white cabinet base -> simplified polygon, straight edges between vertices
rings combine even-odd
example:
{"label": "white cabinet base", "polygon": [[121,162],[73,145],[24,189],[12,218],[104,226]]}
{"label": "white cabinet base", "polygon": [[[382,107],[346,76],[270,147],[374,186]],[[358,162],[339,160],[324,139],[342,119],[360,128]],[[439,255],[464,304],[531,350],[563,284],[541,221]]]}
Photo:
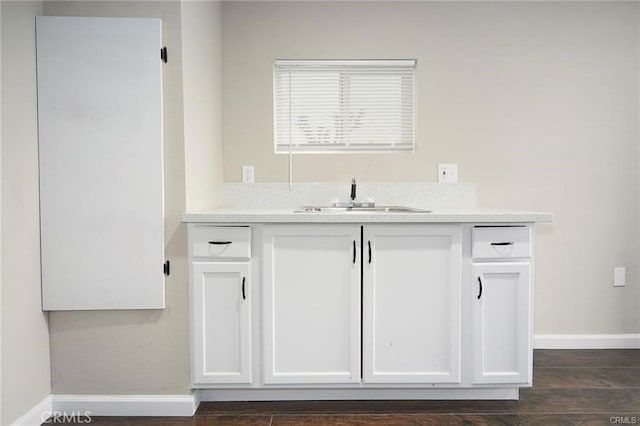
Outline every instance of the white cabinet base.
{"label": "white cabinet base", "polygon": [[[518,400],[520,387],[531,387],[531,317],[533,274],[533,258],[509,257],[512,237],[487,233],[482,225],[474,235],[474,225],[393,226],[384,224],[356,226],[349,224],[251,225],[251,248],[247,274],[251,273],[251,381],[246,383],[210,379],[192,381],[202,401],[398,399],[436,400],[475,399]],[[210,259],[208,249],[198,258],[191,257],[192,331],[202,322],[192,309],[207,297],[198,294],[194,281],[205,272],[193,268],[201,261],[217,269],[229,262],[235,269],[242,261],[219,262],[220,253]],[[476,241],[496,250],[502,257],[473,259],[472,235]],[[212,343],[207,349],[220,352],[227,362],[241,357]],[[214,315],[235,319],[222,304]],[[208,305],[213,309],[214,300],[227,295],[220,289]],[[396,352],[397,347],[414,345],[410,351]],[[480,287],[478,277],[482,281],[483,293],[479,300]]]}
{"label": "white cabinet base", "polygon": [[266,401],[289,400],[418,400],[518,400],[520,390],[516,387],[506,387],[504,388],[486,388],[412,389],[405,388],[389,389],[369,389],[357,388],[353,389],[337,388],[309,389],[248,389],[226,390],[200,389],[199,393],[201,401]]}

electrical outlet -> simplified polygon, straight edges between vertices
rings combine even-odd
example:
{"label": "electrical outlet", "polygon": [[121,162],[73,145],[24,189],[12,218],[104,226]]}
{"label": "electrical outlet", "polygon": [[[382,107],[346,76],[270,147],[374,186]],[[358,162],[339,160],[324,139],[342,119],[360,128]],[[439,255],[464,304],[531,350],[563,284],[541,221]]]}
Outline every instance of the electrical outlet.
{"label": "electrical outlet", "polygon": [[242,182],[245,183],[253,183],[254,181],[254,166],[243,166],[242,169]]}
{"label": "electrical outlet", "polygon": [[614,270],[614,281],[613,285],[616,286],[625,286],[626,284],[626,268],[624,267],[615,267]]}
{"label": "electrical outlet", "polygon": [[457,164],[438,164],[438,182],[443,183],[456,183],[458,180],[458,175]]}

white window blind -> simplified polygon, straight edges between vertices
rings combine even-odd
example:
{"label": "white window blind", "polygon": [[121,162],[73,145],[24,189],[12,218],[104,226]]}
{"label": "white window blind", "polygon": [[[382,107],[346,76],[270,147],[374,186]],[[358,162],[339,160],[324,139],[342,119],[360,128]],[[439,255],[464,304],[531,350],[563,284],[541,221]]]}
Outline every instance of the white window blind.
{"label": "white window blind", "polygon": [[276,60],[274,66],[274,112],[275,153],[374,151],[413,151],[415,135],[415,60]]}

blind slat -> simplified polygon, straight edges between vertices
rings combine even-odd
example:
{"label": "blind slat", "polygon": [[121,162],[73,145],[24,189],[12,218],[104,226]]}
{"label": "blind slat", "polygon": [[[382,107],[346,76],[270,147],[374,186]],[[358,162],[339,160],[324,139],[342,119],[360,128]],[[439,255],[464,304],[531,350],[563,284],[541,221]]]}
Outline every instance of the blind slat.
{"label": "blind slat", "polygon": [[410,151],[414,150],[415,84],[415,60],[363,61],[279,61],[274,64],[274,115],[275,152],[284,152],[395,151]]}

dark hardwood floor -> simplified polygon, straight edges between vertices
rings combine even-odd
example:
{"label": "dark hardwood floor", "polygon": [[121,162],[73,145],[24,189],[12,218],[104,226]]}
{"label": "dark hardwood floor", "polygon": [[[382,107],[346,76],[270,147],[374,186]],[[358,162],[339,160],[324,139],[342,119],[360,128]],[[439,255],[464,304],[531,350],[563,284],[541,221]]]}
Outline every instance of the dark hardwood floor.
{"label": "dark hardwood floor", "polygon": [[640,350],[622,349],[618,350],[535,350],[534,355],[534,387],[520,391],[520,399],[516,401],[293,401],[267,402],[202,402],[194,418],[158,417],[92,417],[92,425],[172,426],[247,425],[342,425],[346,426],[375,424],[388,425],[585,425],[640,424]]}

